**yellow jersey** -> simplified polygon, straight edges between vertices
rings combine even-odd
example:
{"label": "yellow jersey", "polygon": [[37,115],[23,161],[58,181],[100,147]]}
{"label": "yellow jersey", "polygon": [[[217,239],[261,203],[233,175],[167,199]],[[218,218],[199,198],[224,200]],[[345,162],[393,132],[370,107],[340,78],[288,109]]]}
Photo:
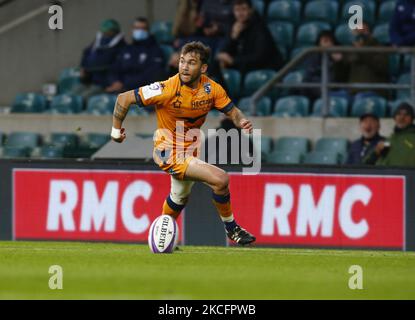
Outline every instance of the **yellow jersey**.
{"label": "yellow jersey", "polygon": [[208,114],[212,109],[216,109],[224,113],[231,111],[234,107],[233,103],[222,86],[206,76],[202,74],[198,87],[193,89],[183,84],[180,79],[179,73],[165,81],[154,83],[135,90],[136,101],[139,107],[154,106],[156,111],[158,129],[155,136],[155,149],[164,150],[173,148],[173,153],[176,153],[178,149],[182,148],[185,150],[194,143],[196,139],[192,139],[193,133],[197,133],[198,130],[188,132],[192,129],[200,129],[204,123]]}

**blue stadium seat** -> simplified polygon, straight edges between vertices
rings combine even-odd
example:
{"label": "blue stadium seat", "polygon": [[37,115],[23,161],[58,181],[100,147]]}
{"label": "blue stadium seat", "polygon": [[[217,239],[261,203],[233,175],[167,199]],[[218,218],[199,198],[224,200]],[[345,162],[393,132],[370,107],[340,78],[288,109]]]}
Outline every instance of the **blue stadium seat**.
{"label": "blue stadium seat", "polygon": [[57,147],[77,147],[79,143],[79,138],[76,134],[68,133],[52,133],[51,136],[51,145]]}
{"label": "blue stadium seat", "polygon": [[26,147],[12,146],[14,147],[7,146],[3,148],[3,157],[6,158],[12,159],[15,158],[28,158],[30,157],[31,149]]}
{"label": "blue stadium seat", "polygon": [[170,60],[172,55],[175,53],[175,49],[170,45],[168,45],[162,44],[164,45],[160,45],[160,47],[163,52],[164,57],[166,64],[167,65]]}
{"label": "blue stadium seat", "polygon": [[45,146],[41,148],[40,153],[41,158],[46,159],[60,159],[64,157],[64,151],[62,147],[52,146]]}
{"label": "blue stadium seat", "polygon": [[11,112],[14,113],[40,113],[44,112],[47,108],[47,103],[46,98],[42,95],[35,93],[21,93],[16,96],[14,101],[12,105]]}
{"label": "blue stadium seat", "polygon": [[395,9],[396,5],[396,1],[395,0],[392,0],[388,1],[383,1],[380,5],[378,17],[377,22],[380,23],[389,23],[392,19]]}
{"label": "blue stadium seat", "polygon": [[297,32],[296,41],[296,47],[300,46],[315,45],[317,41],[319,34],[324,30],[331,30],[331,25],[326,22],[307,22],[309,23],[302,24],[299,28]]}
{"label": "blue stadium seat", "polygon": [[399,54],[389,54],[389,74],[391,77],[391,78],[396,80],[400,72],[401,68],[401,55]]}
{"label": "blue stadium seat", "polygon": [[406,73],[407,72],[411,70],[411,64],[412,56],[409,54],[405,54],[404,57],[403,65],[403,69]]}
{"label": "blue stadium seat", "polygon": [[275,109],[273,116],[278,117],[305,117],[309,115],[310,106],[310,102],[308,98],[304,96],[289,96],[280,99],[276,102]]}
{"label": "blue stadium seat", "polygon": [[342,163],[346,160],[347,156],[348,148],[348,143],[347,139],[341,138],[323,138],[318,140],[316,144],[315,151],[320,152],[332,153],[336,153],[339,155],[338,160],[338,161]]}
{"label": "blue stadium seat", "polygon": [[309,21],[321,21],[330,23],[331,25],[335,25],[337,21],[339,9],[339,5],[338,2],[327,0],[315,0],[307,3],[304,11],[305,19]]}
{"label": "blue stadium seat", "polygon": [[294,40],[294,26],[292,23],[286,22],[273,22],[267,25],[270,31],[277,46],[281,46],[285,48],[292,48]]}
{"label": "blue stadium seat", "polygon": [[129,108],[128,116],[144,117],[148,117],[150,113],[150,111],[147,107],[145,108],[139,107],[136,105],[131,105],[130,110]]}
{"label": "blue stadium seat", "polygon": [[271,137],[261,136],[261,150],[263,154],[269,154],[273,149],[273,138]]}
{"label": "blue stadium seat", "polygon": [[349,8],[354,5],[359,5],[362,7],[363,11],[363,20],[367,22],[369,25],[373,25],[375,21],[375,17],[376,5],[374,1],[375,0],[351,0],[344,3],[341,13],[341,19],[340,23],[348,23],[349,19],[353,15],[349,13]]}
{"label": "blue stadium seat", "polygon": [[359,117],[366,113],[372,113],[376,115],[381,118],[386,116],[387,104],[386,99],[378,96],[371,97],[367,97],[357,100],[353,103],[351,117]]}
{"label": "blue stadium seat", "polygon": [[209,117],[212,117],[217,118],[222,116],[222,113],[216,109],[212,109],[209,113]]}
{"label": "blue stadium seat", "polygon": [[[397,97],[397,98],[402,100],[410,98],[411,94],[410,90],[408,89],[400,89],[402,90],[398,90]],[[411,74],[409,73],[405,73],[400,76],[398,80],[398,84],[410,84],[411,82]]]}
{"label": "blue stadium seat", "polygon": [[111,137],[107,134],[99,134],[91,133],[86,136],[86,140],[90,148],[100,148],[102,147],[111,140]]}
{"label": "blue stadium seat", "polygon": [[[270,116],[272,112],[272,102],[271,98],[265,96],[260,99],[257,105],[256,115],[261,117]],[[238,108],[247,115],[252,115],[250,108],[250,99],[251,98],[248,97],[241,99],[238,104]]]}
{"label": "blue stadium seat", "polygon": [[267,163],[276,164],[291,164],[289,165],[295,164],[299,164],[302,162],[302,158],[303,158],[302,154],[295,152],[287,152],[289,151],[282,152],[276,151],[271,153],[266,157],[266,161]]}
{"label": "blue stadium seat", "polygon": [[299,84],[303,82],[304,82],[305,72],[305,70],[298,70],[300,71],[296,71],[288,73],[284,78],[283,81],[284,84]]}
{"label": "blue stadium seat", "polygon": [[265,14],[265,3],[261,0],[253,0],[252,3],[253,6],[256,11],[262,16],[266,15]]}
{"label": "blue stadium seat", "polygon": [[271,153],[272,152],[273,144],[273,140],[271,137],[261,136],[261,147],[259,150],[259,145],[257,145],[255,140],[253,140],[254,147],[257,152],[259,152],[260,150],[261,154],[262,162],[265,162],[266,160],[267,155]]}
{"label": "blue stadium seat", "polygon": [[174,40],[174,38],[172,34],[172,22],[159,21],[153,23],[150,30],[151,33],[156,39],[160,44],[171,44]]}
{"label": "blue stadium seat", "polygon": [[301,2],[294,0],[280,0],[276,1],[272,1],[269,5],[268,10],[268,21],[287,21],[292,22],[297,25],[300,21],[301,15]]}
{"label": "blue stadium seat", "polygon": [[324,152],[319,152],[315,151],[306,155],[304,160],[304,164],[325,165],[336,165],[340,164],[340,160],[338,154],[334,153]]}
{"label": "blue stadium seat", "polygon": [[232,69],[226,69],[224,70],[223,71],[223,77],[226,83],[227,88],[229,94],[232,99],[236,99],[240,96],[241,86],[241,74],[238,70]]}
{"label": "blue stadium seat", "polygon": [[[332,117],[347,117],[348,111],[348,101],[346,98],[338,97],[330,97],[329,100],[330,103],[329,108],[329,116]],[[315,101],[312,115],[317,117],[321,117],[323,109],[322,111],[323,104],[322,99],[319,99]]]}
{"label": "blue stadium seat", "polygon": [[41,138],[39,134],[30,132],[15,132],[8,135],[5,145],[8,147],[24,147],[26,148],[33,149],[41,145]]}
{"label": "blue stadium seat", "polygon": [[[305,75],[306,71],[303,69],[295,71],[294,71],[287,74],[283,79],[283,84],[287,84],[294,85],[300,84],[304,82]],[[290,95],[295,95],[297,90],[294,86],[294,88],[285,88],[281,89],[280,93],[280,97],[282,97]]]}
{"label": "blue stadium seat", "polygon": [[337,27],[335,31],[335,36],[338,42],[342,45],[352,45],[352,44],[355,40],[355,35],[354,37],[353,33],[348,24],[342,24],[338,26]]}
{"label": "blue stadium seat", "polygon": [[306,154],[310,149],[310,142],[307,138],[301,137],[282,137],[277,140],[275,144],[274,151],[283,152],[295,152],[301,154]]}
{"label": "blue stadium seat", "polygon": [[389,25],[388,23],[383,23],[385,24],[378,25],[374,28],[373,33],[374,38],[380,43],[384,45],[386,45],[390,44],[390,40]]}
{"label": "blue stadium seat", "polygon": [[104,94],[100,94],[102,95],[97,95],[90,98],[89,99],[87,103],[87,113],[97,115],[109,115],[113,113],[115,104],[117,99],[117,95]]}
{"label": "blue stadium seat", "polygon": [[72,114],[79,113],[82,111],[83,107],[83,101],[81,96],[77,96],[68,94],[64,94],[56,96],[52,99],[52,100],[50,108],[50,113],[55,114]]}
{"label": "blue stadium seat", "polygon": [[289,49],[288,47],[280,46],[277,45],[277,49],[278,49],[281,55],[284,62],[287,62],[289,59]]}
{"label": "blue stadium seat", "polygon": [[276,72],[277,71],[266,69],[262,70],[258,70],[250,72],[246,75],[244,83],[244,89],[243,91],[246,96],[251,95],[275,76]]}
{"label": "blue stadium seat", "polygon": [[80,69],[78,68],[67,68],[62,71],[59,78],[58,85],[58,91],[61,95],[62,94],[68,93],[76,87],[80,85],[81,81],[80,80]]}

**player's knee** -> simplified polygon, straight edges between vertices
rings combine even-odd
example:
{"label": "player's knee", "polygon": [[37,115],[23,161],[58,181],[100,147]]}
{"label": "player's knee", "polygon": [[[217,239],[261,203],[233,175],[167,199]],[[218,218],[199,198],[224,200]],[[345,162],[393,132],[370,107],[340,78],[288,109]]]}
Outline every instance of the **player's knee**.
{"label": "player's knee", "polygon": [[215,187],[217,191],[223,191],[229,188],[229,176],[225,171],[216,174],[216,180]]}

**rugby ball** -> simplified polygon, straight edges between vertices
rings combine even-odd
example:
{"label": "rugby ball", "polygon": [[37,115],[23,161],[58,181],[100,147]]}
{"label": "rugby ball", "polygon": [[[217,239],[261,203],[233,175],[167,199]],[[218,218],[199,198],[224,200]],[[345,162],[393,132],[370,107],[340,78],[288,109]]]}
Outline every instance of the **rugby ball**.
{"label": "rugby ball", "polygon": [[162,215],[155,219],[150,228],[148,238],[148,242],[150,250],[154,253],[173,253],[178,243],[179,235],[179,230],[177,222],[169,215]]}

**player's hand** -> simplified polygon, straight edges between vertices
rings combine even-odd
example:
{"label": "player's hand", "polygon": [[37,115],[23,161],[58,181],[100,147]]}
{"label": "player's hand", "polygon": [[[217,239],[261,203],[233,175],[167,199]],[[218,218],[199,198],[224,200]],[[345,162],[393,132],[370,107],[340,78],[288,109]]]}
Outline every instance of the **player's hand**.
{"label": "player's hand", "polygon": [[253,126],[250,120],[244,119],[242,119],[240,123],[240,127],[246,132],[244,133],[251,134],[253,131]]}
{"label": "player's hand", "polygon": [[118,137],[112,135],[112,140],[118,143],[123,143],[126,138],[125,128],[122,128],[120,132],[121,135]]}

